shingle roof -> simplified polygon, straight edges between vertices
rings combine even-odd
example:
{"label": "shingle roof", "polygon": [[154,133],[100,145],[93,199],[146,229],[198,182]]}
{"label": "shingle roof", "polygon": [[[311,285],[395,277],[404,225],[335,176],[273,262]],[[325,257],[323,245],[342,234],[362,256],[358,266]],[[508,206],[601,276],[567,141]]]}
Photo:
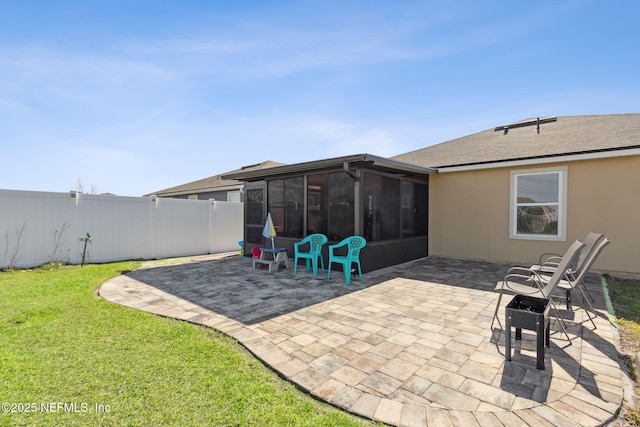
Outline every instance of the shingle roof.
{"label": "shingle roof", "polygon": [[562,116],[541,125],[538,134],[535,119],[528,119],[510,125],[520,124],[530,121],[535,122],[527,126],[509,128],[505,134],[504,128],[498,127],[396,156],[391,159],[426,167],[438,168],[450,166],[472,165],[517,160],[541,158],[574,154],[616,150],[640,147],[640,114],[622,114],[614,115]]}
{"label": "shingle roof", "polygon": [[257,164],[245,166],[235,170],[180,185],[155,192],[150,194],[161,196],[167,196],[190,193],[191,194],[202,192],[214,191],[223,187],[234,186],[239,186],[243,184],[242,181],[227,179],[222,179],[222,175],[241,172],[245,171],[258,170],[284,165],[285,164],[268,160]]}

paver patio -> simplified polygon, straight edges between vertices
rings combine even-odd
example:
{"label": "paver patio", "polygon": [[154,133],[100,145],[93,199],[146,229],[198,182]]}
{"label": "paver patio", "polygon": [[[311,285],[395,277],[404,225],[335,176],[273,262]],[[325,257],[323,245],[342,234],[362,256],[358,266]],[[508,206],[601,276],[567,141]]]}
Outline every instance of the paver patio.
{"label": "paver patio", "polygon": [[[430,257],[366,274],[363,281],[355,279],[346,287],[343,274],[333,274],[330,280],[320,273],[317,279],[300,267],[297,275],[286,269],[271,273],[251,266],[251,258],[236,256],[188,257],[171,266],[151,264],[102,284],[100,295],[106,299],[126,306],[211,327],[232,336],[268,366],[314,396],[360,416],[399,426],[598,426],[610,421],[620,407],[623,396],[623,376],[616,347],[617,333],[609,323],[599,277],[590,276],[587,285],[596,299],[597,318],[595,331],[578,303],[572,311],[562,310],[572,341],[571,345],[552,320],[551,347],[545,354],[545,370],[536,370],[535,335],[523,330],[523,341],[516,341],[512,362],[504,362],[504,336],[497,323],[489,329],[498,294],[492,291],[496,282],[503,277],[509,265]],[[504,326],[504,307],[511,297],[504,297],[500,317]]]}

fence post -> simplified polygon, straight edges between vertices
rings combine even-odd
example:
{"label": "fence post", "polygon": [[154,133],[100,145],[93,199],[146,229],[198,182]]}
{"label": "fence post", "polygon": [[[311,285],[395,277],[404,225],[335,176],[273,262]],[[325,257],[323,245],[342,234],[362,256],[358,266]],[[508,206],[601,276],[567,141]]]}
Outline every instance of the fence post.
{"label": "fence post", "polygon": [[210,198],[209,201],[210,202],[209,207],[209,225],[208,223],[209,231],[209,254],[213,254],[216,250],[215,246],[216,240],[215,231],[216,211],[216,201],[214,198]]}
{"label": "fence post", "polygon": [[156,210],[158,206],[159,201],[157,195],[151,195],[150,198],[151,204],[149,208],[149,215],[148,228],[149,232],[148,237],[148,246],[147,259],[155,259],[157,251],[156,232],[156,217],[157,215]]}
{"label": "fence post", "polygon": [[70,209],[70,224],[69,233],[71,236],[71,240],[69,243],[69,262],[72,264],[77,264],[80,259],[80,255],[77,251],[78,247],[76,240],[78,237],[79,228],[78,223],[83,214],[84,207],[81,203],[82,192],[77,190],[70,191],[70,196],[73,200],[73,204]]}

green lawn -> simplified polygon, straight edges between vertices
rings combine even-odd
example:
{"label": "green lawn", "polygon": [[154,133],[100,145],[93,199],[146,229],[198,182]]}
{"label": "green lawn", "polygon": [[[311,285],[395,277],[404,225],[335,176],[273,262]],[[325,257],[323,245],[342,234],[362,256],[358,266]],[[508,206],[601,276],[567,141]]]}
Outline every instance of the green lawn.
{"label": "green lawn", "polygon": [[315,401],[269,371],[233,340],[210,329],[159,317],[104,301],[96,293],[98,286],[109,278],[139,266],[134,261],[101,265],[65,266],[51,270],[43,269],[0,272],[0,403],[7,403],[0,412],[0,425],[68,425],[135,426],[139,425],[326,426],[373,425],[327,405]]}
{"label": "green lawn", "polygon": [[609,279],[609,289],[611,298],[615,305],[615,314],[619,324],[623,327],[633,340],[640,343],[640,281],[629,279],[614,279]]}
{"label": "green lawn", "polygon": [[640,426],[640,386],[638,383],[638,376],[639,374],[635,368],[635,356],[640,350],[640,280],[613,278],[607,279],[609,293],[615,313],[617,323],[619,327],[619,331],[621,342],[621,346],[624,352],[631,354],[627,362],[630,377],[633,379],[635,402],[635,407],[624,407],[622,415],[629,425]]}

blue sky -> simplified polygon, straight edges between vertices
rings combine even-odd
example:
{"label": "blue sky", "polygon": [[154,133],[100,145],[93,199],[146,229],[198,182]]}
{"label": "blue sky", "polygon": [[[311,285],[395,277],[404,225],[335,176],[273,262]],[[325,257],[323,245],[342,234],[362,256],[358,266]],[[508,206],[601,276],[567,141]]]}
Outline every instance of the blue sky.
{"label": "blue sky", "polygon": [[0,1],[0,138],[4,160],[0,175],[0,188],[64,192],[74,189],[79,179],[87,190],[137,196],[267,160],[295,163],[364,152],[384,156],[399,154],[530,117],[640,112],[640,2],[634,1],[400,1],[170,1],[16,1]]}

